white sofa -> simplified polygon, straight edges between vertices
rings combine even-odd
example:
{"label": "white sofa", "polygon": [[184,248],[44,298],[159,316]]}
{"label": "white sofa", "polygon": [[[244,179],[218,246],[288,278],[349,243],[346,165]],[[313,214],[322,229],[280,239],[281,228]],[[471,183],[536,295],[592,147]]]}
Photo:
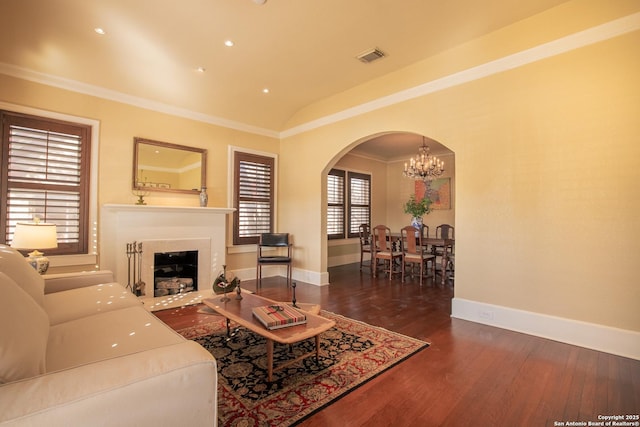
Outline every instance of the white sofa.
{"label": "white sofa", "polygon": [[11,247],[0,245],[0,374],[0,426],[215,426],[217,422],[217,372],[215,359],[201,346],[180,336],[145,309],[139,300],[118,283],[113,283],[112,274],[108,271],[41,276]]}

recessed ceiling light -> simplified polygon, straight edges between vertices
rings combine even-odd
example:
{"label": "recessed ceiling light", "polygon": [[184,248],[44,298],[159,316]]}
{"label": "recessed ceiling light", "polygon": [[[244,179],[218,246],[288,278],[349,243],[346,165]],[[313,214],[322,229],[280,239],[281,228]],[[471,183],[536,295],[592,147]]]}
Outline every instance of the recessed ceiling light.
{"label": "recessed ceiling light", "polygon": [[197,67],[196,70],[197,72],[204,73],[206,70],[206,68],[202,67]]}
{"label": "recessed ceiling light", "polygon": [[234,46],[234,42],[231,40],[226,40],[224,43],[224,45],[228,47],[232,47]]}
{"label": "recessed ceiling light", "polygon": [[94,29],[95,32],[100,35],[105,35],[106,33],[104,29],[98,27]]}
{"label": "recessed ceiling light", "polygon": [[271,91],[267,88],[263,88],[265,89],[262,89],[262,92],[266,94],[267,94]]}

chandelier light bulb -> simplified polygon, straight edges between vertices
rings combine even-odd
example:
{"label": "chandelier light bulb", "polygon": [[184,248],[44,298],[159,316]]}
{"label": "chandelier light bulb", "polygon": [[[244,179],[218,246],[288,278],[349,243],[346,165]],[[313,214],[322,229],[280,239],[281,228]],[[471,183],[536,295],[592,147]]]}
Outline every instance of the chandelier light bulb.
{"label": "chandelier light bulb", "polygon": [[423,136],[423,141],[422,145],[418,150],[418,154],[410,159],[408,164],[405,162],[403,174],[406,177],[417,180],[430,181],[441,176],[444,172],[444,162],[440,161],[437,157],[431,155],[429,148],[426,144],[426,140]]}

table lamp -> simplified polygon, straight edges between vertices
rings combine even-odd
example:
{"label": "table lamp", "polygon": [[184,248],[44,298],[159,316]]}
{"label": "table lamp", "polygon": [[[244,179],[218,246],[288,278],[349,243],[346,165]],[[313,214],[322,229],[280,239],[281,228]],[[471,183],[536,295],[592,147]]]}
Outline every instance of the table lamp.
{"label": "table lamp", "polygon": [[11,247],[21,250],[33,250],[26,259],[36,270],[40,274],[44,274],[48,270],[49,264],[49,259],[44,256],[44,254],[37,249],[46,249],[57,248],[57,234],[56,225],[51,223],[41,223],[38,218],[34,218],[34,222],[28,223],[22,223],[18,222],[15,227],[13,239],[11,243]]}

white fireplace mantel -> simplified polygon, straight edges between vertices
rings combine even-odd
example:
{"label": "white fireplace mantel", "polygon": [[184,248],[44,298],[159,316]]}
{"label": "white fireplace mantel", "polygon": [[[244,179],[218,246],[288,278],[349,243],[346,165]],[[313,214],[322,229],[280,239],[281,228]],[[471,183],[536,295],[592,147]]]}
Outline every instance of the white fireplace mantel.
{"label": "white fireplace mantel", "polygon": [[[201,245],[204,240],[210,243],[210,251],[205,251],[207,258],[201,277],[199,273],[199,290],[203,287],[210,289],[212,278],[225,266],[226,252],[226,236],[227,214],[234,212],[232,208],[161,206],[106,204],[101,207],[100,224],[100,268],[113,271],[116,281],[124,285],[130,282],[129,276],[128,258],[126,254],[126,243],[164,240],[168,245],[173,241],[182,248],[189,239]],[[147,292],[153,292],[153,287],[147,284]],[[153,268],[147,264],[143,269]]]}

